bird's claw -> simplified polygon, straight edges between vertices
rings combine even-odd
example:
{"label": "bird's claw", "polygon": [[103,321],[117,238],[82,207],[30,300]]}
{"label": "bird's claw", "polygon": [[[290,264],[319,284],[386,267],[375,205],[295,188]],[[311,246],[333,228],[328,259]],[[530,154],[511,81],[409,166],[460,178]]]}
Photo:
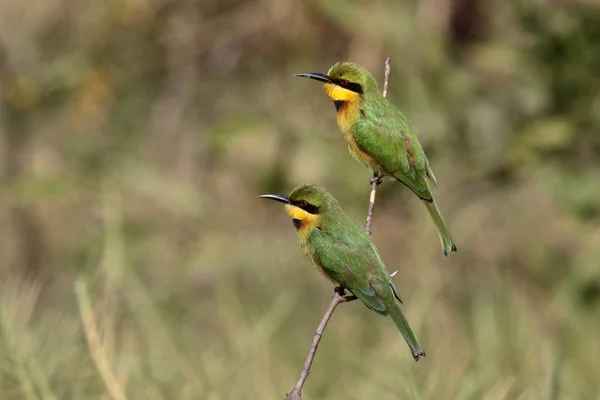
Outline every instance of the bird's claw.
{"label": "bird's claw", "polygon": [[340,285],[341,286],[335,287],[334,291],[344,300],[341,301],[348,302],[353,301],[357,299],[356,295],[350,294],[351,295],[346,295],[346,288]]}
{"label": "bird's claw", "polygon": [[377,186],[381,184],[382,182],[383,175],[379,174],[374,174],[372,178],[370,180],[371,185],[376,184]]}
{"label": "bird's claw", "polygon": [[345,288],[342,286],[338,286],[334,288],[335,293],[336,293],[343,297],[344,297],[346,293],[345,292]]}

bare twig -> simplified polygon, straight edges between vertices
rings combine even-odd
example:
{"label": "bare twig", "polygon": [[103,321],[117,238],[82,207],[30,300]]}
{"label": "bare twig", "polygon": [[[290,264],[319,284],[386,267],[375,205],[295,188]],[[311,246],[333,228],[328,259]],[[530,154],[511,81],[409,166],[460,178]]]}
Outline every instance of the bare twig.
{"label": "bare twig", "polygon": [[378,176],[374,175],[371,181],[371,188],[368,208],[365,230],[370,236],[371,232],[372,216],[375,202],[376,194],[376,189],[379,183],[381,182]]}
{"label": "bare twig", "polygon": [[312,343],[308,355],[297,382],[292,391],[286,395],[286,400],[300,400],[302,387],[307,379],[308,375],[322,335],[337,305],[343,302],[352,301],[357,298],[354,296],[344,296],[343,291],[337,288],[331,299],[330,305],[325,313],[314,334]]}
{"label": "bare twig", "polygon": [[[348,296],[344,296],[344,291],[342,287],[337,287],[333,296],[329,306],[318,326],[314,334],[312,343],[308,355],[297,382],[291,392],[286,395],[286,400],[301,400],[301,394],[302,388],[307,378],[319,344],[324,331],[337,305],[341,303],[356,300],[356,297],[352,295]],[[372,217],[375,200],[377,186],[381,183],[381,176],[375,173],[371,181],[371,191],[369,201],[368,212],[365,230],[370,236],[371,230]],[[385,77],[383,89],[383,96],[386,97],[388,87],[390,71],[390,57],[387,57],[385,63]],[[391,276],[396,275],[395,271]]]}
{"label": "bare twig", "polygon": [[[381,176],[374,172],[373,178],[371,178],[371,189],[368,208],[366,223],[365,228],[366,232],[370,235],[371,231],[372,218],[376,195],[376,190],[377,186],[381,183]],[[390,72],[390,64],[391,60],[390,57],[387,57],[385,63],[385,76],[382,95],[385,97],[387,96]]]}
{"label": "bare twig", "polygon": [[389,82],[389,78],[391,70],[390,64],[391,62],[391,58],[387,56],[385,63],[385,75],[383,89],[382,93],[384,97],[387,97],[388,86]]}

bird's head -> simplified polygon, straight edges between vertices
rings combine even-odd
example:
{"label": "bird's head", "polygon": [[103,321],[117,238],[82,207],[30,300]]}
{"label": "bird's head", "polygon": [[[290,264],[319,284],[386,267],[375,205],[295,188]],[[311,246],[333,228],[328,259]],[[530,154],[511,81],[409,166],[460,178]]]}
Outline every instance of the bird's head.
{"label": "bird's head", "polygon": [[338,204],[335,198],[321,187],[314,185],[302,185],[293,190],[289,196],[270,194],[262,195],[257,197],[270,199],[284,203],[286,211],[292,218],[295,226],[297,230],[303,230],[307,228],[309,230],[318,225],[323,214],[328,212],[333,207]]}
{"label": "bird's head", "polygon": [[374,90],[377,91],[377,84],[373,76],[363,67],[357,64],[348,62],[338,62],[332,66],[326,74],[316,73],[306,73],[294,74],[297,76],[313,79],[324,82],[325,90],[329,97],[335,102],[357,101],[363,94]]}

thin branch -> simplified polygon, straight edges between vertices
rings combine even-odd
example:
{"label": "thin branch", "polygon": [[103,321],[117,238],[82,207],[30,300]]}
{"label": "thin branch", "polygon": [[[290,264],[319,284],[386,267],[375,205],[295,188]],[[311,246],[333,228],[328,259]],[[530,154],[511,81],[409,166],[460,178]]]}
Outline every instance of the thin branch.
{"label": "thin branch", "polygon": [[385,76],[383,88],[383,92],[382,93],[384,97],[387,97],[387,95],[389,80],[391,69],[390,62],[391,64],[391,58],[387,56],[385,63]]}
{"label": "thin branch", "polygon": [[376,189],[378,185],[381,181],[379,176],[374,175],[371,181],[371,188],[368,208],[366,221],[365,230],[367,234],[371,235],[371,228],[373,211],[375,202],[376,194]]}
{"label": "thin branch", "polygon": [[325,313],[314,334],[312,343],[308,355],[297,382],[292,391],[286,395],[286,400],[301,400],[301,390],[307,378],[319,344],[324,331],[337,305],[341,303],[355,300],[356,296],[344,296],[342,288],[337,288],[331,299],[330,305]]}
{"label": "thin branch", "polygon": [[[366,223],[365,228],[367,234],[371,235],[371,230],[372,218],[376,195],[376,190],[377,186],[381,183],[381,176],[376,173],[374,173],[373,177],[370,182],[371,184],[371,189],[368,208]],[[385,76],[382,95],[385,97],[387,96],[390,72],[391,71],[390,64],[391,60],[390,57],[387,57],[385,63]]]}
{"label": "thin branch", "polygon": [[[301,394],[302,388],[307,378],[319,344],[324,331],[335,309],[340,303],[352,301],[357,299],[354,295],[344,296],[344,291],[343,287],[337,287],[328,308],[318,326],[314,334],[312,343],[308,353],[307,358],[301,372],[297,382],[291,392],[286,395],[286,400],[301,400]],[[365,229],[366,233],[371,235],[371,229],[372,217],[375,200],[377,186],[381,183],[382,176],[375,174],[371,180],[371,190],[369,202],[367,219]],[[385,77],[383,89],[383,96],[386,97],[388,88],[390,72],[390,57],[387,57],[385,63]],[[392,276],[396,274],[395,271]]]}

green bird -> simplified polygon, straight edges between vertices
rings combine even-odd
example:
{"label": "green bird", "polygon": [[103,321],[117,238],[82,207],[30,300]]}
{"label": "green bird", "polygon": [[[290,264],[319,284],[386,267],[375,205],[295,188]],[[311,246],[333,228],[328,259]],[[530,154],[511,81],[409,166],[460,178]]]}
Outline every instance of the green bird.
{"label": "green bird", "polygon": [[432,196],[430,182],[439,190],[435,177],[422,147],[406,117],[382,95],[373,76],[362,66],[348,62],[334,64],[326,74],[316,73],[301,73],[295,75],[324,82],[325,91],[335,104],[338,124],[346,140],[351,154],[358,160],[374,171],[373,181],[379,182],[383,176],[391,176],[410,188],[423,201],[437,228],[441,239],[444,257],[457,250],[447,226]]}
{"label": "green bird", "polygon": [[402,301],[398,292],[380,257],[379,253],[371,237],[365,231],[343,212],[335,198],[321,187],[313,185],[301,185],[288,196],[268,194],[259,196],[284,203],[287,213],[291,216],[303,249],[315,267],[338,286],[350,291],[370,309],[384,316],[389,315],[405,339],[416,362],[425,355],[417,338],[401,311],[399,305]]}

